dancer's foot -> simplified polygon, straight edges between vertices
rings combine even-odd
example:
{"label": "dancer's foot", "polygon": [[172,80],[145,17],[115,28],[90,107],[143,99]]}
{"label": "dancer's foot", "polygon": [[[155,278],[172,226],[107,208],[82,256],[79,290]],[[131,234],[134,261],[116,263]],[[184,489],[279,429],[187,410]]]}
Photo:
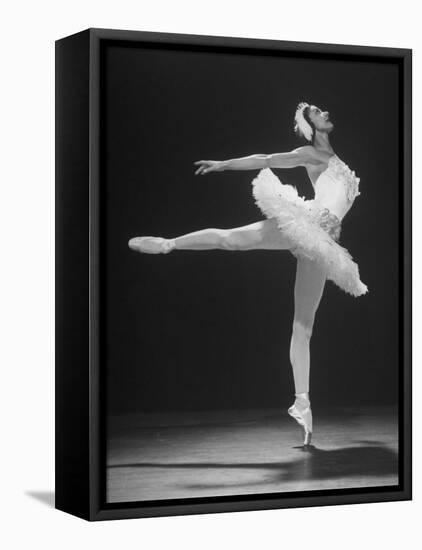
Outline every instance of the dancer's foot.
{"label": "dancer's foot", "polygon": [[154,237],[149,236],[145,237],[136,237],[129,240],[128,245],[132,250],[143,253],[156,254],[166,254],[175,248],[175,244],[173,239],[167,239],[159,237]]}
{"label": "dancer's foot", "polygon": [[312,424],[312,413],[309,398],[307,393],[302,393],[300,394],[295,394],[296,398],[294,403],[288,410],[288,414],[296,420],[303,430],[304,442],[304,446],[310,445],[312,436],[313,425]]}

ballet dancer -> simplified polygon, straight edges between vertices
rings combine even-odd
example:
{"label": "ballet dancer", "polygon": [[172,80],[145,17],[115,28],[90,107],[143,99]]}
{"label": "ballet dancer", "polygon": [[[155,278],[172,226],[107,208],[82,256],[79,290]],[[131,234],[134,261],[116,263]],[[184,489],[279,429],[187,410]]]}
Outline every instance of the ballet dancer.
{"label": "ballet dancer", "polygon": [[[228,229],[207,228],[174,238],[145,236],[130,239],[128,245],[134,251],[152,254],[166,254],[176,250],[201,250],[218,249],[230,251],[243,251],[260,249],[273,250],[289,250],[297,260],[294,294],[294,314],[290,347],[290,359],[293,371],[295,399],[287,413],[297,421],[303,432],[304,447],[311,443],[313,427],[309,390],[310,360],[310,344],[316,312],[320,303],[326,280],[331,280],[346,292],[356,297],[367,293],[367,287],[360,279],[358,267],[347,249],[338,244],[342,220],[359,194],[359,179],[334,152],[329,137],[334,127],[328,112],[302,101],[297,107],[294,118],[294,131],[310,143],[289,152],[270,154],[256,154],[246,157],[220,161],[202,160],[195,162],[197,176],[228,170],[261,170],[252,182],[253,198],[267,219],[249,225]],[[304,167],[314,188],[314,199],[308,200],[299,196],[295,187],[284,184],[276,177],[270,168],[287,168]]]}

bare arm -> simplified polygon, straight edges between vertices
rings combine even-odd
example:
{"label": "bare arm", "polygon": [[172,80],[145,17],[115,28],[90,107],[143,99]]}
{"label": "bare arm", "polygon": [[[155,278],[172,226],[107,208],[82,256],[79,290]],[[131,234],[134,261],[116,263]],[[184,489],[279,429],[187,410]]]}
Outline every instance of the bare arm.
{"label": "bare arm", "polygon": [[221,161],[207,161],[203,160],[193,163],[198,166],[195,174],[205,174],[213,171],[236,170],[247,170],[260,169],[268,167],[273,168],[292,168],[309,164],[315,164],[319,162],[316,157],[312,146],[305,146],[296,149],[290,152],[270,154],[257,154],[244,157]]}

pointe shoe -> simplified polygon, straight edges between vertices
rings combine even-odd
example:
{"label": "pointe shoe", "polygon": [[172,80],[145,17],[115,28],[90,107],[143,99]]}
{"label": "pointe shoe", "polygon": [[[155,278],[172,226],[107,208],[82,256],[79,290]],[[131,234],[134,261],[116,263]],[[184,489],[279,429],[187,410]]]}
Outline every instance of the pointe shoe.
{"label": "pointe shoe", "polygon": [[313,424],[312,423],[312,413],[310,404],[309,399],[305,398],[298,398],[295,402],[288,410],[288,414],[294,418],[303,429],[304,441],[304,446],[310,445],[312,437]]}
{"label": "pointe shoe", "polygon": [[166,254],[175,248],[174,240],[161,238],[162,237],[152,237],[149,236],[145,237],[137,237],[133,238],[128,241],[128,245],[132,250],[143,253],[156,254]]}

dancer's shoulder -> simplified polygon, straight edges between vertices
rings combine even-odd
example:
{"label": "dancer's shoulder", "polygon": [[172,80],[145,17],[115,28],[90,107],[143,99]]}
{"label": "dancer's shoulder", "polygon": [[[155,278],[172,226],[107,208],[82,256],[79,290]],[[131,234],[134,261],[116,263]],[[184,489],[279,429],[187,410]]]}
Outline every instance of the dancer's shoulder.
{"label": "dancer's shoulder", "polygon": [[266,167],[275,168],[293,168],[301,166],[306,167],[313,165],[319,164],[322,162],[316,149],[312,146],[302,146],[288,152],[278,153],[267,155],[265,155],[264,159]]}
{"label": "dancer's shoulder", "polygon": [[319,153],[314,146],[310,145],[306,145],[297,148],[294,150],[301,159],[304,165],[311,165],[320,164],[321,162],[320,154]]}

